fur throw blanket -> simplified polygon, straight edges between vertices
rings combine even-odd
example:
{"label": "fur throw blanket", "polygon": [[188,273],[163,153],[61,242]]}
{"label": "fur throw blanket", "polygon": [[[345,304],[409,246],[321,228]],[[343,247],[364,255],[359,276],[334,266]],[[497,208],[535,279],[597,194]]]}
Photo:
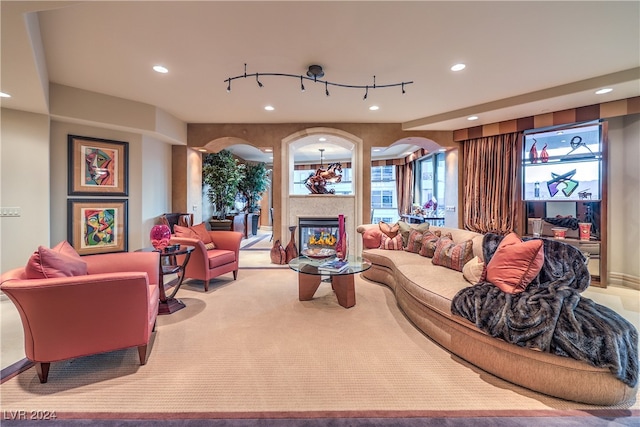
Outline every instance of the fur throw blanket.
{"label": "fur throw blanket", "polygon": [[[638,381],[638,332],[634,326],[614,311],[579,295],[590,285],[590,275],[585,263],[586,258],[576,247],[554,240],[544,239],[545,262],[540,273],[523,293],[507,294],[489,282],[482,282],[477,285],[463,289],[452,300],[452,313],[466,318],[488,334],[519,346],[535,349],[587,362],[594,366],[608,368],[618,378],[631,387],[635,387]],[[487,232],[483,242],[485,265],[489,263],[503,236]]]}

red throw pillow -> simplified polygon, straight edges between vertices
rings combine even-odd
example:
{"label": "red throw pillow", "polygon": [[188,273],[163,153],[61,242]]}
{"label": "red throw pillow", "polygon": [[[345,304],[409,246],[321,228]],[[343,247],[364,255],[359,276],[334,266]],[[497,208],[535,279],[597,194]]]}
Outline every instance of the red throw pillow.
{"label": "red throw pillow", "polygon": [[28,279],[40,279],[78,276],[87,274],[87,265],[71,245],[67,241],[63,241],[51,249],[40,245],[30,258],[25,268],[25,272]]}
{"label": "red throw pillow", "polygon": [[[424,233],[422,242],[421,247],[418,253],[422,256],[432,258],[434,254],[437,242],[441,236],[441,230],[435,230],[433,231],[429,231]],[[444,237],[452,238],[451,233],[447,233]]]}
{"label": "red throw pillow", "polygon": [[397,224],[390,225],[383,221],[379,221],[379,227],[382,233],[383,233],[388,236],[388,237],[393,238],[399,233],[400,226],[396,223]]}
{"label": "red throw pillow", "polygon": [[387,250],[403,250],[403,243],[402,236],[399,234],[392,238],[389,237],[385,234],[381,234],[381,242],[379,248]]}
{"label": "red throw pillow", "polygon": [[544,263],[544,256],[543,241],[539,239],[528,240],[524,242],[513,232],[504,237],[490,261],[486,266],[486,280],[500,288],[503,292],[513,294],[523,292],[539,273]]}
{"label": "red throw pillow", "polygon": [[380,228],[376,227],[370,227],[365,230],[362,234],[363,244],[366,249],[372,249],[379,248],[380,246],[382,234]]}
{"label": "red throw pillow", "polygon": [[412,229],[408,235],[407,244],[405,249],[407,252],[418,253],[422,247],[423,243],[423,237],[427,233]]}
{"label": "red throw pillow", "polygon": [[437,241],[436,247],[432,261],[433,264],[442,266],[462,272],[464,265],[473,258],[473,243],[471,239],[457,244],[447,237],[443,237]]}

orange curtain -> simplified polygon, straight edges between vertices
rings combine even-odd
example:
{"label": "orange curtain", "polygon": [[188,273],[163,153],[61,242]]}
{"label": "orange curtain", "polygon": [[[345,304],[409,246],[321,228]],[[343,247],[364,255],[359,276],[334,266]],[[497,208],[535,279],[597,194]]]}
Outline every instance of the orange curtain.
{"label": "orange curtain", "polygon": [[488,137],[484,137],[465,141],[463,147],[463,162],[465,169],[463,175],[464,201],[464,228],[481,233],[492,232],[502,234],[514,231],[517,225],[519,211],[518,207],[519,193],[518,169],[520,165],[518,154],[522,132],[518,132]]}
{"label": "orange curtain", "polygon": [[413,200],[414,182],[414,162],[409,162],[402,165],[396,165],[396,186],[398,198],[398,210],[399,216],[411,213]]}

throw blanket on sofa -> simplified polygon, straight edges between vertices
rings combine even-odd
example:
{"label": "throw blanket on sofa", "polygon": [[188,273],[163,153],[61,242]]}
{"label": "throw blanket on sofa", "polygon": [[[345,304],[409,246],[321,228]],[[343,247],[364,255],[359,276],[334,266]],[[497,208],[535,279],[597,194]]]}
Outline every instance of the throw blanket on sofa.
{"label": "throw blanket on sofa", "polygon": [[[561,242],[544,239],[545,260],[542,270],[524,292],[517,294],[506,294],[491,283],[485,282],[459,291],[452,301],[452,313],[466,318],[488,334],[514,344],[584,361],[596,367],[607,367],[617,378],[634,388],[638,381],[638,333],[634,326],[615,312],[579,294],[590,285],[590,275],[585,263],[585,257],[577,248]],[[483,252],[487,265],[504,236],[488,233],[483,240]]]}

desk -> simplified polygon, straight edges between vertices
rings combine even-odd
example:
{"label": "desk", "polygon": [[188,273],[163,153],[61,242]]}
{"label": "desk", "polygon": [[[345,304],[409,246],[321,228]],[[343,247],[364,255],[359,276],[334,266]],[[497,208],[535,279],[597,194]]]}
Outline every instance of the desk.
{"label": "desk", "polygon": [[[159,297],[160,301],[158,311],[159,316],[173,313],[185,307],[185,303],[174,297],[181,286],[184,279],[184,274],[185,268],[195,247],[191,246],[180,245],[178,249],[165,248],[164,250],[157,250],[154,248],[147,248],[139,249],[140,252],[159,252],[160,256],[159,271]],[[166,284],[164,282],[164,275],[177,274],[177,278]],[[166,295],[165,286],[167,285],[174,286],[173,290],[169,296]],[[186,255],[181,265],[177,263],[176,255]]]}
{"label": "desk", "polygon": [[325,260],[316,260],[302,256],[292,259],[289,263],[289,267],[298,273],[299,291],[299,301],[307,301],[312,299],[320,284],[323,275],[330,277],[332,288],[336,295],[338,302],[342,307],[347,308],[354,306],[356,302],[354,278],[354,274],[360,273],[369,269],[372,265],[368,260],[357,257],[348,257],[348,268],[339,272],[327,271],[322,271],[317,267]]}
{"label": "desk", "polygon": [[436,226],[443,227],[445,218],[443,217],[426,217],[425,216],[404,214],[400,217],[408,223],[418,224],[427,222],[431,225]]}

